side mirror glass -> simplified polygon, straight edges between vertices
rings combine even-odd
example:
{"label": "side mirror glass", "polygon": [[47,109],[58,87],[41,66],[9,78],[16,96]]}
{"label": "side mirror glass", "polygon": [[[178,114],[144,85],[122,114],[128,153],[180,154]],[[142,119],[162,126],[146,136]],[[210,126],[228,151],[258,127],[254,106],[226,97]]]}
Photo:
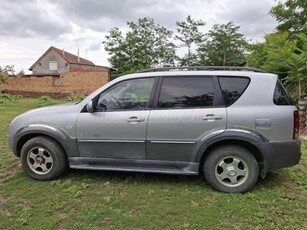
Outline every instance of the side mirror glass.
{"label": "side mirror glass", "polygon": [[88,112],[93,113],[94,112],[93,103],[91,100],[90,102],[88,102],[86,107]]}

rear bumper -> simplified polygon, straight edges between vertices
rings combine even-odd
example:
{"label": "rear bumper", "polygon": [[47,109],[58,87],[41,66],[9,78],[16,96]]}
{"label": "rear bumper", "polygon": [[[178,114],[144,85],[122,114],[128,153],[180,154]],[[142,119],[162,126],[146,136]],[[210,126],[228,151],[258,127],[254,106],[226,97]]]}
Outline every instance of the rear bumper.
{"label": "rear bumper", "polygon": [[262,154],[264,162],[264,167],[262,173],[266,174],[265,173],[271,170],[288,167],[298,164],[301,158],[301,145],[299,140],[292,140],[288,141],[276,141],[263,143],[262,148],[263,149]]}

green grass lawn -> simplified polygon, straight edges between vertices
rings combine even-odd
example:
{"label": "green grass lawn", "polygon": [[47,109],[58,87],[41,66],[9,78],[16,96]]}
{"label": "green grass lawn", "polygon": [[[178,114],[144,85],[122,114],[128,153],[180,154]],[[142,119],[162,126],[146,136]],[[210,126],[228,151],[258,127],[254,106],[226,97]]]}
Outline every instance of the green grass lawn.
{"label": "green grass lawn", "polygon": [[269,173],[265,180],[260,179],[252,191],[244,194],[226,194],[214,191],[206,184],[201,176],[183,176],[134,173],[82,171],[70,170],[65,176],[60,179],[48,182],[40,182],[29,178],[21,169],[19,159],[13,156],[7,145],[6,135],[9,124],[15,116],[39,105],[37,99],[22,99],[5,105],[0,103],[0,229],[134,229],[293,229],[307,229],[307,142],[302,142],[303,156],[300,164],[294,167],[280,170]]}

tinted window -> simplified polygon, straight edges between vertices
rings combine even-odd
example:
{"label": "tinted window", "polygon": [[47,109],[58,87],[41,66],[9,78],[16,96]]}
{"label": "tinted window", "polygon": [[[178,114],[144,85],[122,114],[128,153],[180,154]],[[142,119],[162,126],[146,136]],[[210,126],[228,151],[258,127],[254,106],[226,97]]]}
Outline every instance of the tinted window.
{"label": "tinted window", "polygon": [[248,78],[230,77],[219,77],[219,80],[223,95],[225,101],[225,105],[228,106],[232,104],[239,99],[239,98],[248,86],[250,80]]}
{"label": "tinted window", "polygon": [[125,110],[137,110],[146,109],[148,106],[149,100],[154,83],[155,79],[153,78],[147,78],[145,79],[137,79],[124,81],[117,84],[105,92],[101,94],[97,104],[96,111],[104,111]]}
{"label": "tinted window", "polygon": [[280,81],[278,80],[276,84],[275,90],[274,93],[273,100],[276,105],[292,105],[293,103],[287,92]]}
{"label": "tinted window", "polygon": [[213,81],[211,77],[171,77],[167,78],[164,78],[162,83],[161,90],[158,103],[158,108],[172,108],[193,107],[197,107],[212,106],[214,97],[214,85]]}

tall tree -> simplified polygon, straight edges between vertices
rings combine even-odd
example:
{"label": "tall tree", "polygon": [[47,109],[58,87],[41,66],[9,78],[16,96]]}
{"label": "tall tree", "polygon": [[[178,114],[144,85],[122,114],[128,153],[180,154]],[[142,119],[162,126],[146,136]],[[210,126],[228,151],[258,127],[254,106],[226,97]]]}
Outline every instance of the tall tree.
{"label": "tall tree", "polygon": [[199,47],[198,51],[200,58],[201,65],[229,66],[236,66],[244,64],[245,60],[244,54],[246,49],[247,42],[243,34],[239,33],[238,31],[240,27],[235,25],[233,22],[228,22],[230,23],[219,25],[214,25],[212,29],[206,34],[206,41]]}
{"label": "tall tree", "polygon": [[287,31],[291,34],[292,33],[303,33],[307,34],[307,1],[305,0],[287,0],[284,2],[280,2],[275,6],[271,8],[270,15],[271,15],[276,18],[276,20],[280,23],[277,27],[278,31],[283,32]]}
{"label": "tall tree", "polygon": [[172,32],[161,26],[155,24],[153,19],[147,17],[140,19],[136,22],[127,22],[129,30],[126,35],[123,35],[121,31],[117,28],[112,28],[103,43],[110,56],[109,60],[113,66],[113,67],[117,69],[116,74],[121,74],[133,72],[142,69],[154,67],[158,66],[173,65],[176,57],[175,52],[175,46],[171,40],[172,36]]}
{"label": "tall tree", "polygon": [[188,66],[190,65],[190,57],[192,57],[195,55],[191,55],[191,48],[193,44],[198,44],[202,42],[204,37],[204,34],[199,31],[199,27],[204,26],[205,22],[201,20],[193,20],[190,15],[186,17],[186,21],[178,21],[176,22],[177,30],[177,34],[174,38],[180,40],[182,43],[181,47],[187,47],[188,51],[186,57],[185,56],[185,61]]}
{"label": "tall tree", "polygon": [[294,84],[298,86],[298,97],[302,96],[301,87],[301,82],[307,82],[307,35],[303,33],[293,35],[293,39],[289,39],[289,32],[284,32],[282,33],[275,33],[269,34],[265,36],[265,42],[258,44],[248,58],[248,65],[254,67],[260,68],[264,70],[277,73],[281,76],[283,81],[287,84]]}

